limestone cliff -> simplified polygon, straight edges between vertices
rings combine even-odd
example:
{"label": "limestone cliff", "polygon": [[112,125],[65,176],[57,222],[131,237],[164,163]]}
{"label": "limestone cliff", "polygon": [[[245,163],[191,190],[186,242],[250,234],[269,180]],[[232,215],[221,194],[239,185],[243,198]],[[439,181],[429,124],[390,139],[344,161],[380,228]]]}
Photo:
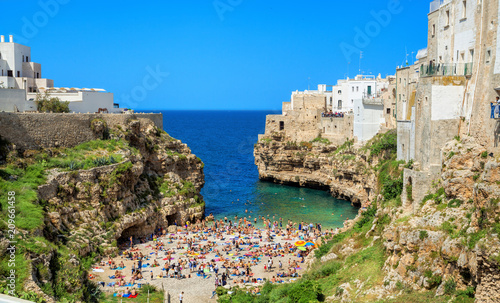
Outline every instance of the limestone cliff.
{"label": "limestone cliff", "polygon": [[382,210],[394,217],[393,222],[383,232],[384,244],[390,254],[384,268],[388,272],[387,281],[403,281],[415,289],[437,287],[436,295],[443,295],[445,291],[446,281],[456,283],[456,289],[475,289],[476,302],[500,302],[500,287],[498,283],[500,279],[500,243],[499,239],[500,229],[500,161],[489,156],[487,151],[475,142],[474,138],[466,137],[459,141],[455,140],[446,144],[442,151],[443,167],[440,181],[413,213],[391,214],[391,209]]}
{"label": "limestone cliff", "polygon": [[353,147],[352,141],[348,141],[340,146],[332,145],[326,140],[319,140],[315,142],[303,142],[299,143],[290,141],[283,133],[276,132],[272,136],[264,137],[256,144],[254,149],[255,163],[258,167],[260,180],[270,181],[282,184],[294,185],[327,190],[335,197],[349,200],[355,205],[360,206],[375,198],[378,190],[377,175],[374,169],[386,155],[382,154],[373,156],[368,149],[357,149]]}
{"label": "limestone cliff", "polygon": [[[204,203],[200,191],[204,184],[203,164],[186,145],[171,137],[148,119],[129,119],[109,127],[104,119],[95,118],[89,126],[96,137],[103,138],[68,148],[46,148],[38,150],[18,150],[11,146],[7,161],[1,169],[0,187],[10,190],[16,188],[16,182],[25,180],[25,171],[32,171],[40,174],[39,181],[34,188],[35,198],[30,202],[42,215],[39,220],[32,214],[19,210],[19,222],[31,215],[33,224],[21,223],[18,248],[16,254],[27,260],[25,272],[20,272],[17,278],[17,292],[45,298],[48,302],[64,299],[79,301],[94,301],[91,297],[94,287],[87,279],[85,271],[99,254],[115,254],[118,246],[132,236],[148,236],[158,227],[166,228],[173,225],[202,219],[204,214]],[[8,242],[7,231],[2,228],[0,239],[3,253]],[[18,194],[19,200],[29,196],[20,190]],[[7,273],[1,272],[3,282]],[[7,289],[2,281],[2,290]]]}
{"label": "limestone cliff", "polygon": [[441,152],[442,166],[440,177],[421,202],[414,198],[411,183],[403,184],[403,170],[419,170],[413,164],[394,160],[395,146],[390,134],[380,135],[363,147],[354,149],[349,142],[339,146],[332,146],[325,140],[319,139],[314,142],[293,143],[277,132],[272,136],[265,136],[255,146],[255,159],[261,179],[286,184],[312,187],[330,190],[334,196],[349,199],[354,202],[372,200],[372,206],[361,212],[355,220],[348,222],[338,235],[323,239],[327,244],[316,251],[317,260],[310,260],[309,272],[303,278],[321,286],[327,302],[404,302],[500,302],[500,292],[500,159],[494,157],[471,137],[459,138],[447,143]]}

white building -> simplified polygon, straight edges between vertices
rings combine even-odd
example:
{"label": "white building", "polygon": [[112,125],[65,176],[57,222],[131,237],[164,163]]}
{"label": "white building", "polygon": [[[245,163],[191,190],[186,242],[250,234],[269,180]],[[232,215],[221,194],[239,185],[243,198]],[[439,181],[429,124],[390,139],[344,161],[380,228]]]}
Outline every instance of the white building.
{"label": "white building", "polygon": [[32,62],[31,48],[14,42],[13,36],[9,35],[9,42],[5,41],[5,35],[0,36],[0,111],[14,112],[21,111],[36,111],[36,105],[34,101],[36,97],[37,93],[43,93],[47,91],[54,97],[58,97],[62,101],[69,101],[69,107],[72,112],[97,112],[101,109],[107,109],[108,112],[122,112],[118,105],[114,103],[113,93],[106,93],[104,89],[54,88],[53,80],[42,78],[42,71],[41,64]]}
{"label": "white building", "polygon": [[365,97],[371,97],[380,96],[388,88],[389,82],[387,78],[383,79],[380,75],[376,77],[372,75],[358,75],[353,79],[343,79],[338,81],[336,85],[332,87],[333,99],[328,104],[328,109],[334,112],[355,112],[355,101],[360,101]]}
{"label": "white building", "polygon": [[32,92],[37,91],[37,87],[49,87],[53,86],[53,81],[49,79],[43,79],[42,76],[41,65],[30,61],[31,57],[31,48],[20,44],[14,43],[12,34],[9,38],[9,42],[6,42],[4,36],[0,36],[0,87],[14,89],[22,89],[28,92]]}

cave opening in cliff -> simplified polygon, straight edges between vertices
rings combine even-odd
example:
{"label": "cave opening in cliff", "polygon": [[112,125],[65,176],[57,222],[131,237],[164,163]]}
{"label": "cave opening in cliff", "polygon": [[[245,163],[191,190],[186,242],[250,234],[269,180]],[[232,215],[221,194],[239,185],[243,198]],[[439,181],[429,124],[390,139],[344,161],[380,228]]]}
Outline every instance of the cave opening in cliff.
{"label": "cave opening in cliff", "polygon": [[151,235],[154,231],[154,227],[148,225],[147,226],[145,222],[144,223],[140,223],[129,227],[122,231],[121,235],[117,240],[117,244],[119,245],[130,244],[130,237],[133,237],[135,243],[139,243],[137,241],[139,237],[146,237]]}
{"label": "cave opening in cliff", "polygon": [[166,218],[168,226],[176,224],[180,224],[180,218],[179,214],[174,214],[170,215],[167,215]]}

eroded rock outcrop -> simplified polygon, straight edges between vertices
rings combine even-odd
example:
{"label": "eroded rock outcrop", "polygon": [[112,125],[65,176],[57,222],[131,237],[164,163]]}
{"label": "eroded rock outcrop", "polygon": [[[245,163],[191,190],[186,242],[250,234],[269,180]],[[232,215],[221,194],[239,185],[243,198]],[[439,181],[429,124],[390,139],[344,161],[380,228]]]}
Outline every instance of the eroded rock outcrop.
{"label": "eroded rock outcrop", "polygon": [[275,133],[272,137],[262,139],[256,144],[254,149],[255,163],[258,167],[260,179],[288,185],[294,185],[327,190],[335,197],[348,200],[359,206],[376,197],[376,190],[377,182],[376,175],[372,168],[379,162],[377,158],[369,159],[369,153],[365,150],[354,149],[349,143],[342,146],[326,145],[322,143],[299,143],[288,141],[283,133]]}
{"label": "eroded rock outcrop", "polygon": [[436,296],[444,294],[446,283],[460,289],[476,289],[476,302],[500,302],[500,287],[498,283],[500,279],[500,265],[499,261],[500,241],[498,235],[500,231],[500,201],[499,162],[488,154],[486,150],[475,143],[473,138],[467,137],[459,141],[455,140],[446,144],[442,151],[443,166],[440,183],[429,194],[414,214],[408,215],[386,209],[382,210],[394,217],[392,223],[385,229],[383,235],[385,248],[391,253],[384,268],[387,272],[386,282],[401,281],[415,289],[436,289]]}
{"label": "eroded rock outcrop", "polygon": [[[33,292],[48,302],[54,302],[63,296],[78,301],[89,295],[93,286],[88,282],[86,270],[89,260],[83,265],[83,260],[100,254],[104,255],[116,253],[120,244],[125,242],[130,236],[139,237],[148,236],[156,229],[198,221],[204,217],[204,203],[200,191],[204,184],[203,164],[200,159],[193,155],[187,145],[171,137],[151,121],[130,118],[124,123],[114,123],[111,128],[103,119],[94,119],[90,126],[96,137],[104,138],[79,149],[50,148],[34,151],[12,149],[8,157],[13,165],[27,166],[42,161],[48,166],[46,181],[38,187],[38,202],[43,208],[43,224],[33,230],[20,230],[23,239],[17,251],[24,254],[30,274],[23,281],[19,281],[26,292]],[[76,160],[61,168],[50,168],[50,161],[65,161],[68,157],[67,152],[83,154],[83,160]],[[93,161],[94,168],[82,169],[88,161]],[[15,180],[16,176],[3,176],[9,180]],[[7,236],[2,231],[2,238]]]}

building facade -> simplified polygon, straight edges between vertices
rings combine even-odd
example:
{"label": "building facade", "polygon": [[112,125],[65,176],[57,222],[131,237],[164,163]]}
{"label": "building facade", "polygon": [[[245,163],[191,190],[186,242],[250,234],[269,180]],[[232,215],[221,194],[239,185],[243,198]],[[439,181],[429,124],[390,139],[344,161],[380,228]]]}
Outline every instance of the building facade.
{"label": "building facade", "polygon": [[114,101],[113,94],[106,92],[102,89],[60,88],[54,88],[54,81],[50,79],[42,78],[42,69],[41,64],[32,62],[31,48],[14,42],[14,38],[11,34],[7,42],[3,34],[0,38],[0,111],[13,112],[36,111],[36,106],[35,101],[38,93],[43,93],[48,92],[52,97],[56,97],[63,101],[68,101],[70,111],[75,112],[90,113],[99,111],[99,109],[104,109],[108,112],[114,112],[119,113],[124,111]]}

